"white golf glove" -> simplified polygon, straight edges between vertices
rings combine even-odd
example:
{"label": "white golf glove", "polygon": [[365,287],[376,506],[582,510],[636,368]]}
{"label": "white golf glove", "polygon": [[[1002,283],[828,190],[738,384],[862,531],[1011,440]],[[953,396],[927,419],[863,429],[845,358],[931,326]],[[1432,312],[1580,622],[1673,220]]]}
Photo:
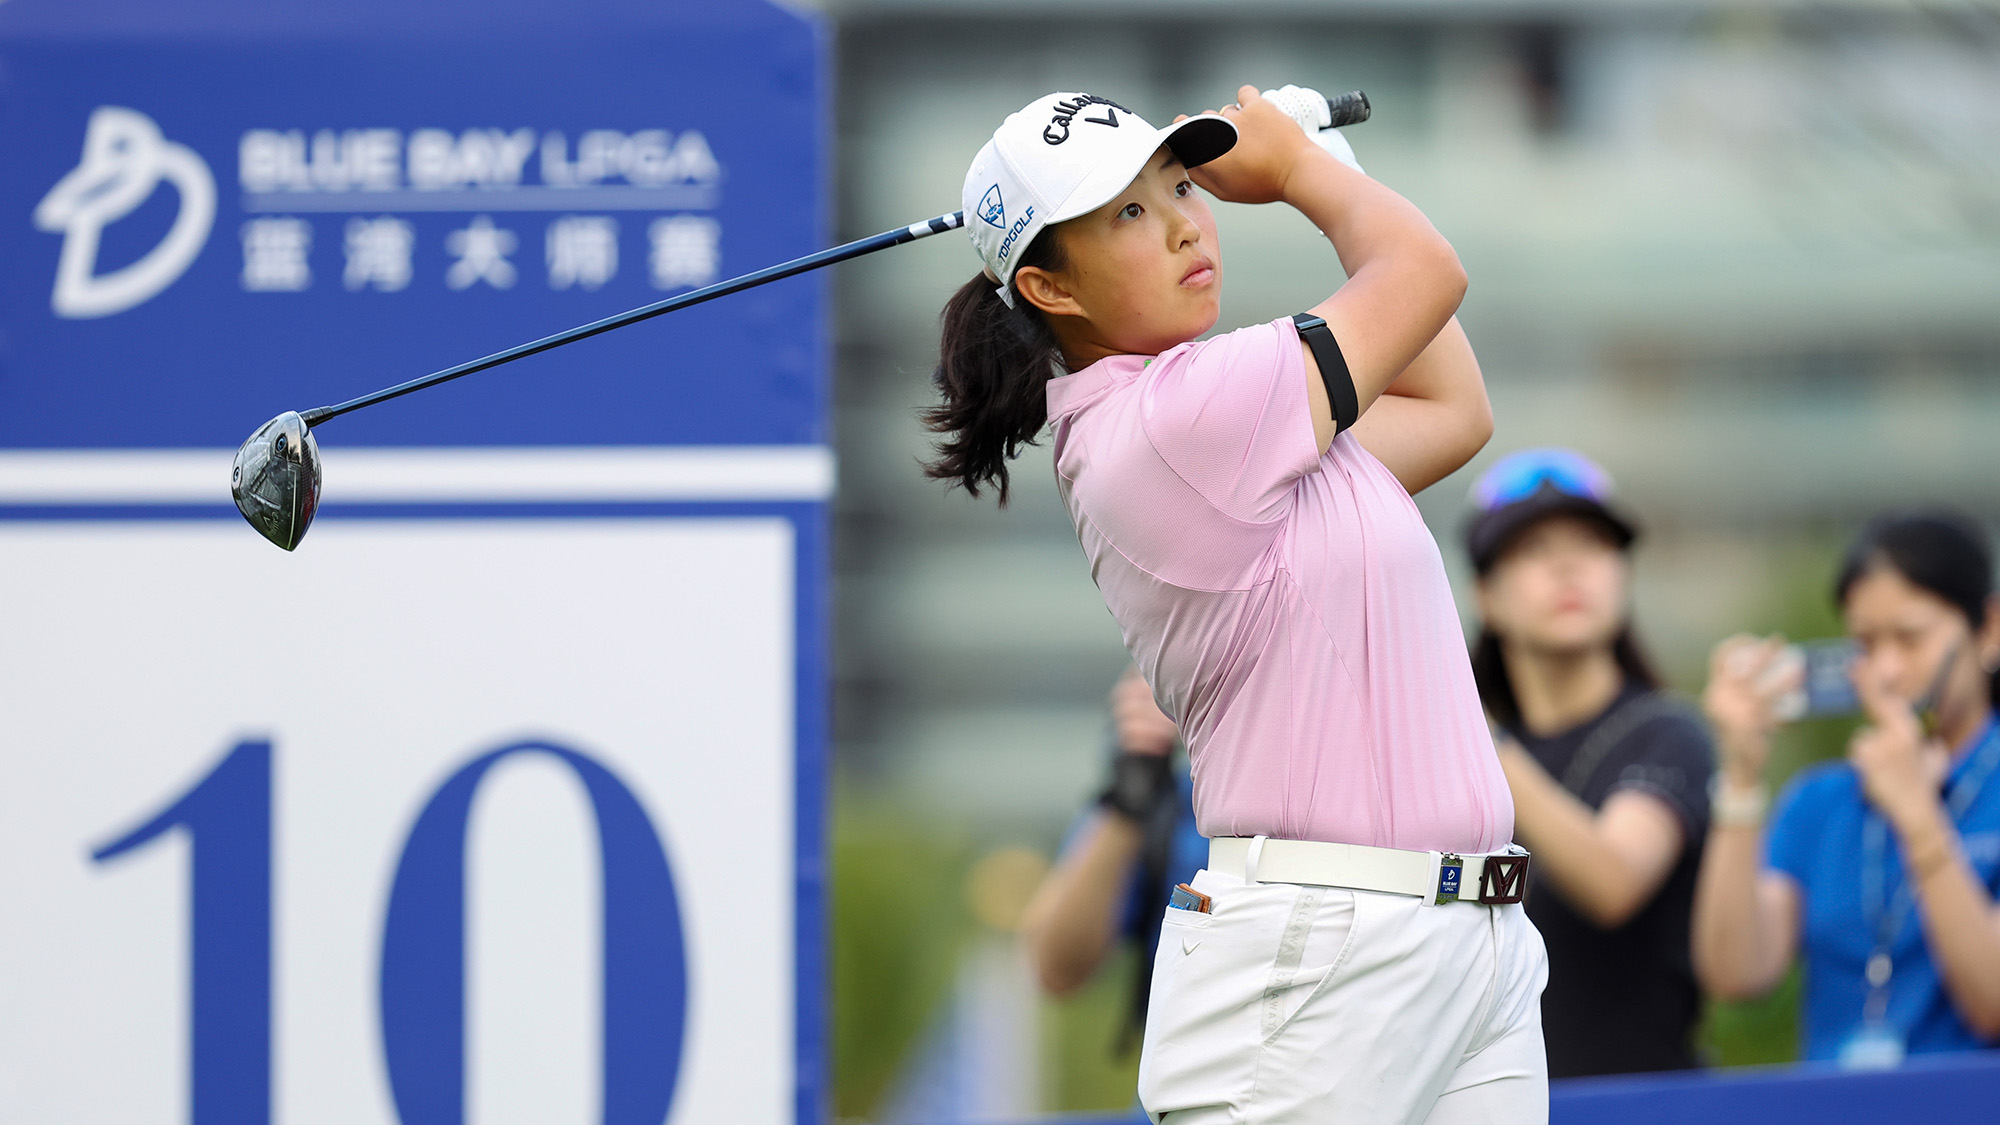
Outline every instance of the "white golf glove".
{"label": "white golf glove", "polygon": [[1314,141],[1344,164],[1365,175],[1347,139],[1339,129],[1329,128],[1331,117],[1326,98],[1316,91],[1290,84],[1279,89],[1263,91],[1263,96],[1295,120]]}

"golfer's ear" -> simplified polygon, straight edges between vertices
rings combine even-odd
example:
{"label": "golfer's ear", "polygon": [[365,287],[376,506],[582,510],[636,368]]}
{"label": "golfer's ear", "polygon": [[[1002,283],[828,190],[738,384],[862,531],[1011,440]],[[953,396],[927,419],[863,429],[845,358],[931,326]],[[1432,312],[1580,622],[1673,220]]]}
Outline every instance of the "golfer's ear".
{"label": "golfer's ear", "polygon": [[1065,316],[1078,316],[1083,314],[1083,308],[1056,276],[1038,267],[1024,266],[1015,271],[1013,282],[1016,292],[1046,315]]}

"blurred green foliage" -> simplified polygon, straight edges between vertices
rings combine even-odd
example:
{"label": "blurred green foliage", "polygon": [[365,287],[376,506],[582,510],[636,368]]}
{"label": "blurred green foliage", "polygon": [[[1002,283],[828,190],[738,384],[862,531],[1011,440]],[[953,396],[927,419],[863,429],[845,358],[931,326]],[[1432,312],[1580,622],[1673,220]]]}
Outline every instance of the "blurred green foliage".
{"label": "blurred green foliage", "polygon": [[1044,1106],[1065,1112],[1129,1110],[1135,1103],[1139,1051],[1136,1042],[1127,1046],[1123,1035],[1137,960],[1129,944],[1110,957],[1090,981],[1071,996],[1045,1003],[1043,1025]]}
{"label": "blurred green foliage", "polygon": [[1803,976],[1796,964],[1780,986],[1768,996],[1755,1001],[1743,1002],[1709,1001],[1698,1033],[1699,1057],[1710,1066],[1775,1065],[1796,1060],[1799,1037],[1798,1017]]}
{"label": "blurred green foliage", "polygon": [[[981,849],[964,827],[928,816],[910,800],[860,794],[842,785],[835,792],[833,854],[833,1036],[835,1113],[842,1120],[872,1120],[950,1001],[960,959],[978,929],[964,903],[963,887]],[[1130,948],[1117,951],[1085,986],[1067,998],[1045,1000],[1042,1012],[1042,1105],[1051,1111],[1124,1110],[1134,1103],[1138,1050],[1118,1050],[1136,962]]]}
{"label": "blurred green foliage", "polygon": [[962,946],[973,928],[959,894],[971,856],[971,841],[955,826],[916,816],[906,803],[857,797],[846,785],[836,789],[832,867],[833,1063],[835,1113],[839,1119],[867,1118],[875,1111],[919,1035],[928,1026],[950,992]]}

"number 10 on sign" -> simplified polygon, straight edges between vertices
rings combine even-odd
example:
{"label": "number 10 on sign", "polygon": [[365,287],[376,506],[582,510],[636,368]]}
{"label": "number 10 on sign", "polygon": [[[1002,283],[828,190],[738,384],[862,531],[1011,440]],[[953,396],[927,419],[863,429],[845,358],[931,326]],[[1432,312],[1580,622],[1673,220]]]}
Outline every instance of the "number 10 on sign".
{"label": "number 10 on sign", "polygon": [[[393,1099],[403,1125],[463,1125],[465,1114],[465,840],[473,799],[490,768],[512,755],[545,754],[571,769],[586,789],[596,818],[602,873],[602,1104],[604,1125],[660,1125],[671,1104],[685,1029],[687,973],[679,908],[667,858],[652,822],[630,789],[597,760],[576,750],[543,741],[503,745],[464,764],[432,794],[405,841],[391,888],[380,948],[380,1033]],[[208,774],[140,826],[91,852],[100,864],[135,851],[177,829],[187,834],[190,856],[190,1125],[271,1125],[273,748],[266,741],[245,741],[233,747]]]}

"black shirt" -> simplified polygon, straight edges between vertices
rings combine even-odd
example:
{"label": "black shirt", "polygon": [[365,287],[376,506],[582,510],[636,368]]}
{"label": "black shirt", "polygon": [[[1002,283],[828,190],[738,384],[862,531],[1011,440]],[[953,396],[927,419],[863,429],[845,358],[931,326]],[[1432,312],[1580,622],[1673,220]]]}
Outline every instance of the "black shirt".
{"label": "black shirt", "polygon": [[1617,929],[1606,931],[1572,910],[1557,890],[1532,875],[1526,908],[1549,948],[1550,978],[1542,1003],[1551,1078],[1694,1067],[1691,1037],[1699,1012],[1699,995],[1690,964],[1690,921],[1695,882],[1708,816],[1707,788],[1714,760],[1707,731],[1691,707],[1667,694],[1630,683],[1604,712],[1580,726],[1547,738],[1511,731],[1550,774],[1595,811],[1614,793],[1635,788],[1660,800],[1680,817],[1685,842],[1679,859],[1654,899]]}

